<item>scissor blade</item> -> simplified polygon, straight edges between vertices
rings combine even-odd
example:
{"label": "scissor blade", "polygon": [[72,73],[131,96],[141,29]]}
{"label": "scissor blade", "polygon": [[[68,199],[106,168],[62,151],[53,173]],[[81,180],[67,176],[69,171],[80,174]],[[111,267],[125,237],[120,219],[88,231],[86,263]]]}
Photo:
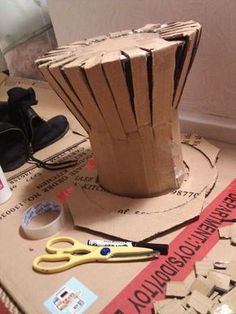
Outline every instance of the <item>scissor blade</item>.
{"label": "scissor blade", "polygon": [[131,253],[133,252],[128,253],[124,253],[120,252],[111,256],[109,259],[110,262],[121,261],[127,262],[125,261],[139,260],[155,258],[160,255],[159,253],[155,252],[139,252]]}

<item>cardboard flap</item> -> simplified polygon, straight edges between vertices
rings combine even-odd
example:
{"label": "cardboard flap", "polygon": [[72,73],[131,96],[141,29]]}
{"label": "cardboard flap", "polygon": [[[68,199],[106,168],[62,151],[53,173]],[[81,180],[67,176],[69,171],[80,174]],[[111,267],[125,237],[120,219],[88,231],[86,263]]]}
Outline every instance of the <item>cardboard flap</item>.
{"label": "cardboard flap", "polygon": [[149,94],[150,86],[148,85],[152,83],[148,79],[148,52],[138,48],[132,48],[128,49],[122,49],[123,53],[128,56],[130,63],[131,67],[132,79],[133,99],[136,119],[138,127],[140,127],[151,124],[151,112]]}
{"label": "cardboard flap", "polygon": [[116,106],[108,84],[103,72],[101,64],[101,54],[96,54],[98,55],[85,61],[85,63],[83,67],[85,71],[89,84],[92,89],[97,104],[105,120],[110,133],[114,138],[119,139],[125,139],[126,137]]}
{"label": "cardboard flap", "polygon": [[102,66],[111,89],[112,94],[114,98],[124,129],[126,133],[130,133],[136,131],[137,131],[137,126],[135,116],[133,111],[128,88],[125,75],[122,64],[126,62],[126,57],[121,61],[122,54],[118,51],[113,51],[115,52],[110,52],[103,55],[102,60]]}
{"label": "cardboard flap", "polygon": [[51,74],[47,66],[47,65],[42,64],[44,65],[40,65],[39,68],[42,74],[51,86],[62,100],[67,106],[74,115],[78,120],[87,132],[89,132],[90,128],[90,127],[84,119],[83,115],[82,117],[81,115],[77,109],[65,93],[61,87]]}
{"label": "cardboard flap", "polygon": [[174,93],[174,84],[175,62],[175,57],[176,53],[177,45],[172,45],[164,50],[155,50],[152,55],[153,78],[151,79],[157,84],[153,84],[152,97],[152,123],[154,127],[168,122],[171,116],[171,111]]}
{"label": "cardboard flap", "polygon": [[107,126],[106,125],[103,117],[97,105],[91,92],[88,84],[87,84],[85,75],[79,67],[68,67],[64,66],[64,72],[66,76],[69,80],[73,88],[75,93],[80,100],[81,103],[86,113],[87,120],[89,121],[91,126],[99,131],[103,132],[107,130]]}

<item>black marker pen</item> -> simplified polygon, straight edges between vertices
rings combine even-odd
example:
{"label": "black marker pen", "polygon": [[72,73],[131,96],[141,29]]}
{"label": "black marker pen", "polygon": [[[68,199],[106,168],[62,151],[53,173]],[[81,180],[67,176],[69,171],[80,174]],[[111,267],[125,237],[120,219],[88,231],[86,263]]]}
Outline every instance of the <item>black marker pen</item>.
{"label": "black marker pen", "polygon": [[92,239],[94,240],[88,240],[87,243],[88,245],[95,246],[114,246],[139,247],[149,248],[155,251],[161,252],[159,253],[162,255],[164,255],[168,254],[168,250],[169,246],[166,244],[160,244],[148,243],[143,241],[137,242],[125,241],[121,241],[103,240],[98,240]]}

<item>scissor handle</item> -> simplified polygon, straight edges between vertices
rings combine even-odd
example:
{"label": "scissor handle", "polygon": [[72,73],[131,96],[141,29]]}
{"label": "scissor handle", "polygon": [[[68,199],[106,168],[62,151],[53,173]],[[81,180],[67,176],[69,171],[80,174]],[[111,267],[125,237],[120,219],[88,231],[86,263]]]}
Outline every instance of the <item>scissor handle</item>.
{"label": "scissor handle", "polygon": [[[69,253],[65,253],[47,254],[36,257],[33,262],[33,269],[38,272],[43,273],[55,273],[59,272],[64,271],[78,265],[95,261],[95,256],[92,251],[92,253],[81,255],[72,255]],[[52,266],[46,266],[41,263],[45,263],[44,262],[52,263]],[[57,262],[65,262],[63,263],[57,266]],[[105,256],[104,259],[106,258]]]}
{"label": "scissor handle", "polygon": [[[63,271],[72,267],[72,259],[73,257],[70,253],[62,255],[63,254],[47,254],[36,257],[33,262],[33,269],[38,272],[43,273],[56,273],[62,271]],[[45,263],[43,262],[47,262],[52,264],[52,266],[45,266],[41,263]],[[58,265],[55,266],[55,263],[60,262],[64,262],[62,261],[66,262],[64,264]]]}
{"label": "scissor handle", "polygon": [[[81,243],[75,239],[67,236],[58,236],[60,237],[56,237],[49,240],[46,245],[46,249],[48,253],[55,253],[59,254],[68,253],[72,253],[76,251],[77,250],[78,251],[91,252],[90,247],[82,243]],[[54,247],[56,246],[54,245],[59,243],[67,243],[71,244],[70,246],[66,247]]]}

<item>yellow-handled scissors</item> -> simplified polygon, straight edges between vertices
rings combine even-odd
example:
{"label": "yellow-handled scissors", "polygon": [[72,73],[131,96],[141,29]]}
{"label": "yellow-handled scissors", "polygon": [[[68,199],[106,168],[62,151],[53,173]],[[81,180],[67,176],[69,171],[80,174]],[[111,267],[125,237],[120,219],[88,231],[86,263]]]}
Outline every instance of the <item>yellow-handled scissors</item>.
{"label": "yellow-handled scissors", "polygon": [[[70,237],[65,236],[61,236],[49,240],[46,245],[46,251],[50,254],[41,255],[35,258],[33,262],[33,269],[38,272],[43,273],[55,273],[60,272],[81,264],[92,262],[107,262],[130,261],[146,259],[149,259],[156,256],[157,252],[152,249],[148,248],[140,247],[127,247],[123,246],[117,247],[111,247],[105,246],[101,247],[86,245]],[[55,247],[55,245],[60,243],[67,243],[71,245],[67,247]],[[52,266],[48,266],[42,265],[44,263],[52,263]],[[58,262],[65,262],[62,264],[58,265]]]}

